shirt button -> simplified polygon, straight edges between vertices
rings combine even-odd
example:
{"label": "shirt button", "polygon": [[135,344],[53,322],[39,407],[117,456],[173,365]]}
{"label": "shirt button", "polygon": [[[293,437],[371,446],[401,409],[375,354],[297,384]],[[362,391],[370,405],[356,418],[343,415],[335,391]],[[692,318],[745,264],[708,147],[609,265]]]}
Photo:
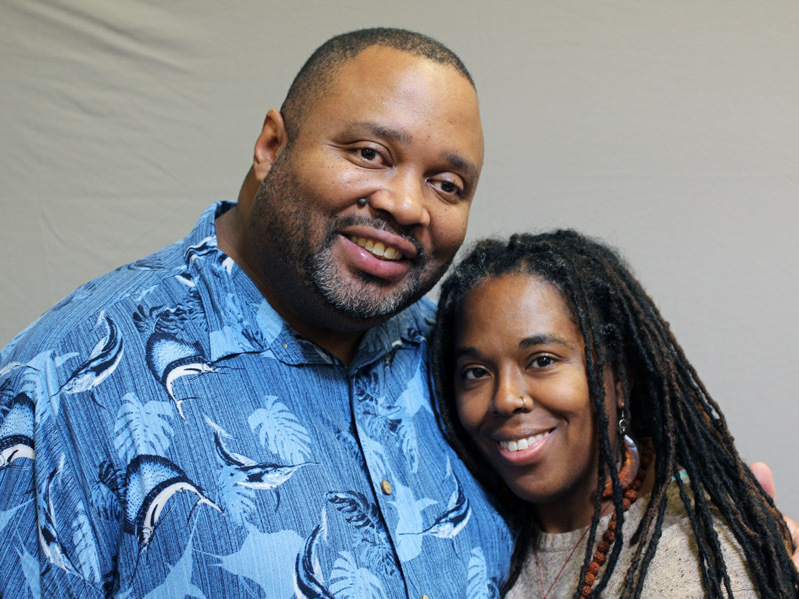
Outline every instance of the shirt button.
{"label": "shirt button", "polygon": [[421,599],[429,599],[428,595],[424,594],[425,595],[422,595]]}
{"label": "shirt button", "polygon": [[392,492],[392,487],[389,481],[385,480],[384,479],[381,483],[381,488],[384,494],[389,496]]}

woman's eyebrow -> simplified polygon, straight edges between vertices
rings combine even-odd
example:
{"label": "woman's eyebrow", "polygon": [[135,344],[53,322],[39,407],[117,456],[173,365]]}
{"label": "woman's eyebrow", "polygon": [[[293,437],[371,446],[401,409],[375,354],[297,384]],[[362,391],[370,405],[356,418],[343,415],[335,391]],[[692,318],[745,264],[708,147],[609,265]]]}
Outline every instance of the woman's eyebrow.
{"label": "woman's eyebrow", "polygon": [[544,344],[556,344],[561,345],[570,349],[573,349],[573,345],[555,334],[537,334],[525,338],[520,341],[519,344],[520,349],[527,349],[534,346]]}
{"label": "woman's eyebrow", "polygon": [[454,352],[454,356],[455,360],[466,357],[467,358],[479,358],[482,354],[477,348],[468,346],[469,347],[460,347],[456,348]]}

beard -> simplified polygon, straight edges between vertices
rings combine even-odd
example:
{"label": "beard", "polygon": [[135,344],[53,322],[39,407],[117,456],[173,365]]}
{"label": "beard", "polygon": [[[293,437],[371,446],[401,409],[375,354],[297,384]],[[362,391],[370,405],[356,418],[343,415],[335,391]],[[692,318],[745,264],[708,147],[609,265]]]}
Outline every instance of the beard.
{"label": "beard", "polygon": [[[366,216],[331,216],[324,202],[307,191],[291,168],[290,147],[280,154],[270,169],[256,194],[251,221],[252,238],[262,266],[271,285],[287,304],[311,306],[321,304],[332,309],[335,315],[351,321],[367,321],[384,320],[410,305],[431,289],[447,269],[453,257],[443,260],[432,260],[408,227],[399,226],[388,213]],[[350,270],[337,259],[333,247],[345,229],[356,224],[389,231],[413,243],[417,251],[412,267],[400,281],[388,281],[362,272]],[[303,298],[293,297],[294,292],[312,294]]]}

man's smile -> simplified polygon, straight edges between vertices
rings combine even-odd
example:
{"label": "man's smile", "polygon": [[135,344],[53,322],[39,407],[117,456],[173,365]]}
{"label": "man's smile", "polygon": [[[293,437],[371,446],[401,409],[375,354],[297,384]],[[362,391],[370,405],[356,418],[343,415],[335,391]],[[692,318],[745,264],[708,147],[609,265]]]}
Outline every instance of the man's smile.
{"label": "man's smile", "polygon": [[381,259],[391,261],[401,260],[402,256],[400,251],[392,247],[384,245],[382,242],[362,237],[358,237],[353,235],[347,235],[347,238],[373,255]]}

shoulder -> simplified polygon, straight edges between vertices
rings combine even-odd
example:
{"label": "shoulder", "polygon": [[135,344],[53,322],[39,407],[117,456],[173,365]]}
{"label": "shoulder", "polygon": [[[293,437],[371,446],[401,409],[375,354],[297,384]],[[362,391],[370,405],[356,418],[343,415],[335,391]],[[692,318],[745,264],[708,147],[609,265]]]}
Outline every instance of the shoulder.
{"label": "shoulder", "polygon": [[429,339],[435,322],[436,312],[436,303],[431,299],[425,296],[407,308],[405,312],[411,319],[421,333],[425,338]]}
{"label": "shoulder", "polygon": [[[699,551],[690,519],[680,498],[676,484],[672,484],[669,490],[669,503],[665,517],[662,535],[658,544],[656,553],[648,569],[644,589],[644,597],[655,592],[652,596],[681,598],[692,597],[704,597],[706,593],[702,578]],[[732,590],[736,597],[757,597],[756,587],[751,577],[743,551],[729,528],[718,513],[714,511],[714,525]]]}
{"label": "shoulder", "polygon": [[[116,269],[82,285],[46,312],[8,343],[0,355],[0,363],[15,362],[26,362],[45,352],[66,351],[73,345],[82,345],[81,341],[90,343],[91,331],[104,323],[115,322],[120,315],[131,310],[148,295],[157,296],[162,294],[164,287],[172,287],[168,281],[175,278],[185,268],[180,241],[151,255]],[[179,281],[175,281],[174,289],[170,295],[183,295]]]}

